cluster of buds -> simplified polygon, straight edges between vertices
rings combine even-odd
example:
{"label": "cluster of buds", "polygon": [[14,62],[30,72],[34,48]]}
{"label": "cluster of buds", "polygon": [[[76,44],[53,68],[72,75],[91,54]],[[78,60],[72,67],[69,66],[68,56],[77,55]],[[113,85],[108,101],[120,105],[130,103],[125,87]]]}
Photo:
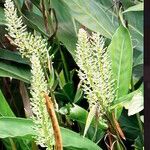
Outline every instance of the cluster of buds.
{"label": "cluster of buds", "polygon": [[104,42],[105,42],[103,37],[102,36],[101,38],[99,33],[93,33],[90,37],[84,29],[80,29],[78,35],[78,40],[76,54],[76,60],[77,64],[80,68],[78,72],[79,77],[82,83],[82,87],[86,97],[89,103],[89,107],[91,108],[95,106],[99,109],[98,111],[100,116],[104,115],[108,109],[111,103],[115,98],[115,91],[114,87],[115,83],[112,72],[111,67],[111,62],[109,56],[109,54],[106,48],[104,48]]}

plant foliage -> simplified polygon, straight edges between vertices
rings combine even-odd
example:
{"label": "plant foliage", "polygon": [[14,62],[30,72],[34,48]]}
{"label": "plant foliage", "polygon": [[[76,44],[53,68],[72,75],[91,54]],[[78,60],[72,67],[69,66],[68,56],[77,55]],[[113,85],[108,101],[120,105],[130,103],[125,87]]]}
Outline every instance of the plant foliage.
{"label": "plant foliage", "polygon": [[[15,150],[36,150],[45,148],[49,149],[66,150],[105,150],[109,149],[120,150],[139,150],[144,149],[143,130],[144,121],[143,118],[143,50],[143,1],[139,0],[125,0],[121,1],[113,0],[85,0],[4,0],[0,2],[0,105],[0,149]],[[47,100],[52,105],[48,105]]]}

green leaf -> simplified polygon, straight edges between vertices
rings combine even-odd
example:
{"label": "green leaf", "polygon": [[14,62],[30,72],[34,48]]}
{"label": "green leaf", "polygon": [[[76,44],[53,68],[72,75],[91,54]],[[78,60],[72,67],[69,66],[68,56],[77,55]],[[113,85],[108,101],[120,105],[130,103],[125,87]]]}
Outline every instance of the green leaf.
{"label": "green leaf", "polygon": [[33,124],[32,120],[28,119],[21,118],[7,117],[0,117],[0,138],[15,137],[31,135],[35,135],[35,133],[32,128]]}
{"label": "green leaf", "polygon": [[57,76],[59,83],[60,88],[63,89],[63,87],[64,87],[66,83],[64,73],[64,71],[63,68],[59,74],[59,76]]}
{"label": "green leaf", "polygon": [[[3,143],[8,150],[12,150],[13,149],[12,145],[13,146],[12,144],[16,144],[17,148],[17,149],[21,149],[25,150],[30,148],[28,146],[27,141],[28,141],[28,143],[32,140],[30,139],[29,138],[29,142],[26,137],[25,139],[22,138],[18,138],[18,137],[14,139],[12,139],[9,137],[7,138],[2,139]],[[1,91],[0,89],[0,115],[7,117],[15,117],[15,116],[8,104]],[[1,131],[4,132],[6,131]],[[28,148],[26,148],[27,146]],[[9,128],[8,129],[9,131]]]}
{"label": "green leaf", "polygon": [[[74,106],[70,108],[69,114],[66,116],[73,120],[75,120],[80,123],[85,124],[86,124],[86,121],[88,116],[88,112],[86,110],[79,106],[74,104]],[[103,121],[99,120],[98,128],[102,130],[108,129],[107,128],[108,126]],[[95,127],[95,119],[93,119],[91,125],[93,127]],[[68,112],[67,109],[66,107],[66,112]]]}
{"label": "green leaf", "polygon": [[74,91],[75,93],[74,84],[71,82],[66,83],[65,80],[64,76],[63,71],[61,71],[60,76],[61,77],[58,76],[59,85],[61,89],[60,88],[59,92],[55,92],[55,94],[58,98],[59,99],[65,99],[63,100],[68,101],[72,103],[74,99],[75,95]]}
{"label": "green leaf", "polygon": [[23,5],[24,0],[14,0],[15,3],[18,8],[21,9]]}
{"label": "green leaf", "polygon": [[129,0],[125,0],[120,2],[122,3],[125,10],[130,7],[136,4],[137,4],[137,0],[136,2],[134,1]]}
{"label": "green leaf", "polygon": [[1,90],[0,91],[0,116],[13,116],[11,117],[15,116],[8,104]]}
{"label": "green leaf", "polygon": [[28,26],[29,27],[41,33],[47,37],[50,36],[46,33],[45,29],[44,22],[43,18],[39,15],[34,13],[35,12],[31,12],[25,11],[24,14],[22,14],[26,22],[26,23]]}
{"label": "green leaf", "polygon": [[110,109],[112,110],[116,108],[117,106],[121,105],[122,106],[126,106],[128,103],[129,105],[129,103],[134,95],[138,93],[140,91],[137,90],[135,91],[130,93],[126,95],[121,97],[113,102]]}
{"label": "green leaf", "polygon": [[144,9],[144,3],[143,2],[136,5],[130,7],[123,12],[124,13],[132,11],[143,11]]}
{"label": "green leaf", "polygon": [[101,4],[106,7],[109,8],[107,11],[110,11],[108,10],[112,7],[112,0],[106,0],[108,1],[104,0],[96,0],[96,2]]}
{"label": "green leaf", "polygon": [[126,19],[128,20],[128,24],[129,30],[131,34],[132,39],[133,47],[141,51],[142,53],[143,51],[143,27],[144,27],[143,24],[144,20],[143,22],[143,11],[138,11],[140,12],[129,12],[124,14]]}
{"label": "green leaf", "polygon": [[139,94],[134,95],[130,103],[129,102],[128,112],[129,117],[130,116],[135,114],[143,110],[144,108],[144,102],[142,92],[137,93]]}
{"label": "green leaf", "polygon": [[[143,26],[144,28],[143,24],[144,20],[143,22],[143,11],[129,11],[128,13],[124,13],[125,16],[123,17],[127,20],[128,24],[129,30],[131,34],[132,39],[133,47],[141,51],[143,51]],[[109,8],[112,8],[113,4],[112,5],[112,0],[107,0],[107,2],[103,2],[106,0],[102,0],[98,3],[102,3],[102,4],[106,11],[110,11],[110,13],[112,13],[113,18],[117,17],[118,16],[113,16],[114,11]],[[128,0],[124,0],[120,2],[123,4],[123,8],[126,9],[127,9],[132,6],[135,5],[134,1]]]}
{"label": "green leaf", "polygon": [[[117,26],[116,21],[112,22],[112,16],[113,14],[108,11],[105,10],[107,9],[104,9],[103,5],[102,5],[94,0],[93,1],[89,0],[86,0],[86,4],[83,0],[74,0],[70,1],[66,0],[63,0],[67,5],[69,8],[70,12],[75,19],[85,26],[91,30],[98,32],[104,36],[110,38],[111,38],[114,32],[115,32],[116,26]],[[114,19],[116,19],[115,17]]]}
{"label": "green leaf", "polygon": [[63,143],[64,147],[67,147],[67,150],[69,148],[73,149],[74,147],[74,150],[79,150],[77,149],[82,150],[80,149],[84,150],[82,149],[87,150],[102,150],[102,149],[90,140],[86,138],[84,138],[80,135],[68,129],[62,128],[61,126],[61,130],[63,139]]}
{"label": "green leaf", "polygon": [[58,91],[60,92],[54,92],[56,99],[57,99],[62,102],[66,102],[65,103],[69,102],[68,98],[64,95],[63,91]]}
{"label": "green leaf", "polygon": [[67,7],[62,1],[58,0],[51,0],[52,7],[53,7],[56,13],[56,16],[58,20],[58,27],[57,36],[60,41],[65,45],[68,50],[72,55],[74,58],[75,53],[77,38],[77,37],[74,27],[74,23],[71,15]]}
{"label": "green leaf", "polygon": [[138,65],[142,65],[143,63],[143,53],[142,53],[135,59],[134,64],[133,68],[134,67]]}
{"label": "green leaf", "polygon": [[143,75],[143,65],[140,64],[133,67],[133,80],[135,84]]}
{"label": "green leaf", "polygon": [[116,95],[116,99],[117,99],[127,94],[128,92],[129,86],[131,79],[132,70],[133,56],[133,51],[131,42],[131,38],[128,29],[123,27],[121,24],[120,26],[115,33],[112,38],[111,44],[109,45],[108,50],[110,53],[111,58],[112,62],[112,68],[113,74],[116,80],[116,86],[117,90]]}
{"label": "green leaf", "polygon": [[12,61],[17,62],[22,64],[26,64],[29,65],[29,61],[24,58],[22,58],[20,54],[17,52],[15,52],[8,50],[0,48],[0,58],[3,59]]}
{"label": "green leaf", "polygon": [[83,90],[81,88],[77,88],[76,95],[75,93],[74,103],[80,102],[78,101],[81,99],[83,95]]}
{"label": "green leaf", "polygon": [[39,8],[40,2],[40,0],[31,0],[31,1],[35,6]]}
{"label": "green leaf", "polygon": [[[110,10],[111,5],[108,2],[108,4],[104,2],[99,2],[95,0],[92,1],[92,4],[90,0],[89,0],[85,3],[81,0],[75,0],[71,1],[65,0],[64,1],[67,5],[69,8],[70,12],[74,18],[86,27],[93,31],[98,32],[99,32],[104,36],[111,38],[118,26],[118,21],[117,17],[112,10]],[[143,12],[141,11],[137,12],[131,12],[125,13],[125,17],[128,21],[129,31],[131,32],[133,45],[136,48],[141,51],[143,51]]]}
{"label": "green leaf", "polygon": [[95,115],[96,109],[96,105],[93,105],[88,114],[88,118],[87,116],[85,127],[83,136],[85,137],[86,134],[88,130],[93,119]]}
{"label": "green leaf", "polygon": [[5,63],[1,61],[0,62],[0,76],[3,77],[11,77],[16,79],[21,80],[27,83],[30,83],[30,79],[31,75],[30,70],[27,66],[23,65],[24,66],[13,64],[15,63],[12,63],[8,64],[10,63]]}
{"label": "green leaf", "polygon": [[[32,136],[37,134],[35,132],[33,129],[34,122],[33,124],[32,120],[23,118],[12,118],[0,117],[0,138],[13,137],[27,136],[32,135]],[[74,132],[68,129],[62,128],[61,126],[61,131],[63,142],[63,147],[79,149],[92,150],[100,150],[102,149],[90,140],[86,138],[84,138],[77,133]]]}
{"label": "green leaf", "polygon": [[70,102],[73,102],[75,94],[74,91],[74,87],[73,83],[69,82],[66,84],[65,83],[65,87],[64,85],[62,92],[63,90],[64,95],[67,97]]}
{"label": "green leaf", "polygon": [[4,25],[6,23],[5,19],[4,10],[1,6],[0,9],[0,25]]}
{"label": "green leaf", "polygon": [[135,139],[134,145],[132,145],[136,148],[133,150],[144,150],[144,145],[141,139],[144,138],[139,136]]}
{"label": "green leaf", "polygon": [[127,111],[128,110],[124,110],[122,114],[119,119],[119,121],[121,128],[123,131],[125,135],[126,139],[131,140],[133,141],[136,137],[137,139],[137,136],[141,134],[138,123],[137,119],[135,115],[131,116],[128,116]]}

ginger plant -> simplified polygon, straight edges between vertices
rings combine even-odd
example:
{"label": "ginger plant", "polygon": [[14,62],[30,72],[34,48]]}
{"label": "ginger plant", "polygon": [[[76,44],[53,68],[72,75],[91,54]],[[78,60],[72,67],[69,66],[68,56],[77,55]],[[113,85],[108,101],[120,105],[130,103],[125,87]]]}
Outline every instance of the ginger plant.
{"label": "ginger plant", "polygon": [[[114,116],[113,112],[109,109],[113,101],[116,97],[116,91],[115,87],[116,81],[115,77],[113,75],[111,65],[111,60],[109,54],[109,53],[106,48],[104,48],[105,41],[103,37],[102,36],[101,38],[99,33],[92,33],[91,37],[88,34],[83,28],[79,29],[77,46],[76,49],[76,60],[77,64],[79,67],[78,75],[81,81],[83,90],[85,95],[85,97],[88,101],[90,110],[88,115],[83,137],[86,134],[92,120],[94,116],[98,118],[99,119],[103,119],[108,124],[109,128],[113,129],[109,132],[113,132],[113,134],[117,134],[117,135],[116,139],[121,141],[122,145],[124,146],[121,140],[120,139],[120,135],[121,135],[123,139],[124,137],[123,133],[117,121]],[[115,140],[114,143],[116,142]]]}
{"label": "ginger plant", "polygon": [[[60,134],[55,136],[54,132],[54,123],[48,112],[48,109],[46,105],[46,100],[45,95],[47,96],[49,95],[48,84],[45,77],[43,69],[46,68],[50,68],[49,65],[51,60],[49,54],[49,50],[47,47],[47,43],[45,39],[38,35],[34,35],[28,32],[26,26],[23,24],[22,17],[18,17],[17,12],[17,10],[12,0],[6,0],[5,3],[5,10],[6,24],[8,33],[11,38],[11,42],[16,45],[18,49],[22,56],[23,57],[25,57],[29,59],[31,63],[31,74],[32,72],[31,83],[30,93],[32,97],[31,99],[30,97],[31,107],[33,114],[32,118],[35,124],[34,129],[36,133],[35,139],[37,144],[38,144],[42,147],[47,147],[48,150],[52,150],[54,146],[54,144],[57,150],[61,150],[62,149],[62,145],[61,141],[58,143],[60,143],[59,148],[55,141],[57,141],[56,136],[59,136],[59,141],[61,136],[60,133],[60,129],[58,129]],[[55,115],[54,112],[53,115]],[[57,119],[54,120],[57,121]],[[59,126],[56,127],[59,128]],[[55,108],[50,108],[53,109]]]}

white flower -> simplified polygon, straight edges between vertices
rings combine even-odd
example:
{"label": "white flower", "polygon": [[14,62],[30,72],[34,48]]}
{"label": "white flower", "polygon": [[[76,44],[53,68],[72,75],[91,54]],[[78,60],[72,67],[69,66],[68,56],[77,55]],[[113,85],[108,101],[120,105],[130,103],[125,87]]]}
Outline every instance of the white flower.
{"label": "white flower", "polygon": [[54,140],[54,135],[52,126],[50,118],[46,108],[45,99],[43,93],[47,94],[48,96],[49,92],[47,88],[47,84],[42,67],[45,67],[45,62],[46,64],[49,58],[47,47],[46,39],[42,39],[42,37],[37,35],[31,35],[33,34],[27,32],[26,27],[27,26],[23,25],[22,18],[17,16],[17,11],[15,8],[14,3],[10,0],[6,0],[5,3],[5,13],[7,24],[7,28],[9,35],[14,39],[12,39],[14,44],[17,45],[19,50],[22,55],[22,57],[26,57],[30,59],[32,68],[31,73],[32,73],[31,82],[31,88],[30,92],[32,96],[31,101],[31,105],[33,113],[33,114],[32,118],[35,124],[34,129],[37,134],[36,139],[37,144],[41,145],[43,147],[47,147],[48,150],[52,150],[55,143]]}
{"label": "white flower", "polygon": [[23,57],[31,58],[32,54],[33,53],[34,53],[40,56],[40,60],[43,64],[44,63],[48,61],[49,54],[48,56],[47,43],[45,39],[44,39],[40,36],[35,34],[35,35],[28,33],[25,25],[23,25],[22,17],[18,17],[17,14],[17,9],[16,9],[12,0],[6,0],[4,6],[5,6],[5,10],[6,24],[9,36],[13,38],[13,42],[18,48]]}
{"label": "white flower", "polygon": [[42,69],[41,66],[39,58],[34,54],[33,54],[30,60],[32,64],[32,69],[31,71],[32,75],[31,84],[31,88],[30,92],[32,96],[31,100],[31,104],[33,113],[33,120],[35,123],[35,124],[34,128],[37,134],[37,138],[36,139],[38,144],[39,144],[44,147],[48,147],[50,150],[54,144],[53,130],[51,122],[47,110],[43,93],[47,94],[48,95],[49,93],[47,87],[47,83]]}
{"label": "white flower", "polygon": [[94,105],[99,105],[99,111],[102,116],[106,111],[107,111],[110,104],[115,98],[115,92],[114,87],[115,81],[113,78],[111,68],[111,64],[109,56],[107,51],[104,47],[104,40],[102,36],[100,39],[100,35],[98,33],[94,33],[89,37],[84,29],[80,29],[79,32],[78,36],[78,40],[76,54],[76,62],[80,69],[78,72],[79,78],[80,78],[82,82],[82,86],[89,103],[90,108]]}

